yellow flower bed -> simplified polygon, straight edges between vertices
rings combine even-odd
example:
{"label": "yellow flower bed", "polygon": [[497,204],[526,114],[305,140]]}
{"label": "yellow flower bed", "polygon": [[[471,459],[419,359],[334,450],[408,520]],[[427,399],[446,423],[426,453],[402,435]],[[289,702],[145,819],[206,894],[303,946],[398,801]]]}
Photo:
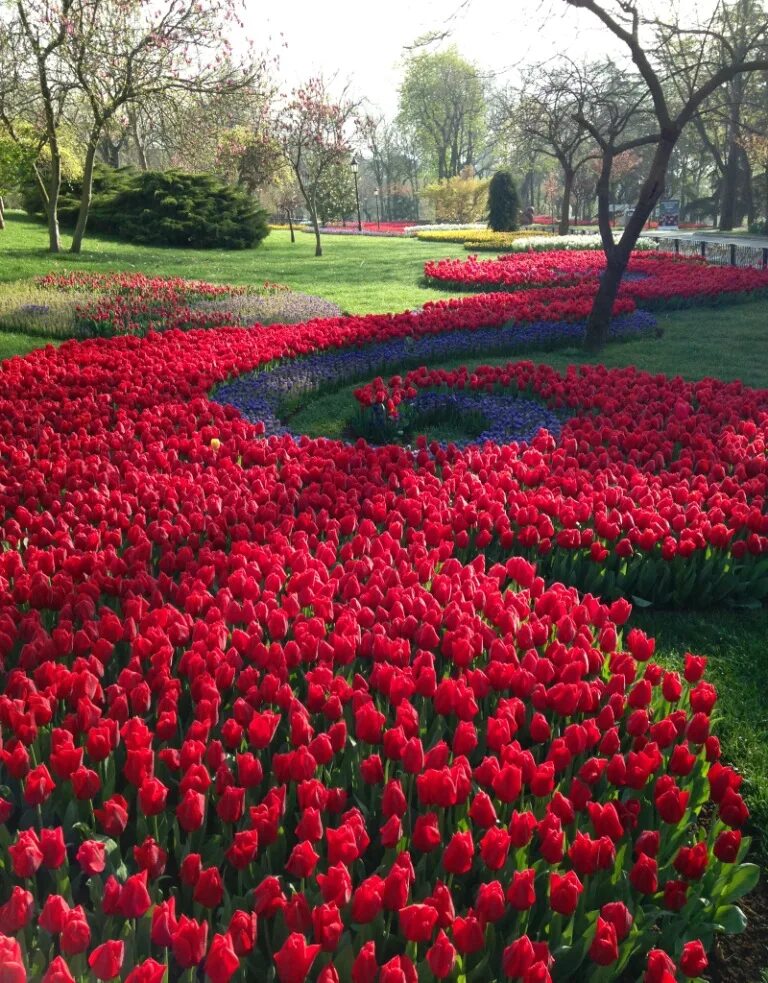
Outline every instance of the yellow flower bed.
{"label": "yellow flower bed", "polygon": [[[470,242],[476,245],[482,243],[484,248],[501,248],[516,239],[545,234],[543,231],[527,229],[514,232],[499,233],[491,230],[474,229],[439,231],[428,231],[416,233],[416,238],[422,241],[439,242],[446,242],[464,244]],[[484,243],[490,243],[487,247]]]}

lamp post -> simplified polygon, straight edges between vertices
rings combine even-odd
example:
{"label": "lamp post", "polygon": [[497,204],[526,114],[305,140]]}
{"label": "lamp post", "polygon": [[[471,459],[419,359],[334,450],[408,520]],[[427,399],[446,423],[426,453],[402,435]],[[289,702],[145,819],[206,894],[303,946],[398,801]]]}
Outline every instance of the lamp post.
{"label": "lamp post", "polygon": [[374,191],[375,202],[376,204],[377,227],[380,231],[380,221],[379,198],[380,192],[377,187]]}
{"label": "lamp post", "polygon": [[357,217],[358,231],[362,232],[358,183],[358,179],[359,163],[355,155],[352,157],[351,164],[351,169],[354,176],[355,191],[356,199]]}

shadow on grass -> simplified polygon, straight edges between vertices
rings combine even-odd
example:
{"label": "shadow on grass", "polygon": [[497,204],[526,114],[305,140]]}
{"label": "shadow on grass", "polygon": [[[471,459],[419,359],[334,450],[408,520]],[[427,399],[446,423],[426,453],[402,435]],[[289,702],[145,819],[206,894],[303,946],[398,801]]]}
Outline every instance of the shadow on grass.
{"label": "shadow on grass", "polygon": [[743,789],[751,811],[751,825],[757,836],[753,849],[765,866],[768,861],[768,611],[735,611],[722,609],[703,612],[634,612],[631,623],[656,638],[656,658],[666,666],[681,669],[686,651],[708,656],[707,678],[718,688],[718,701],[713,716],[719,719],[715,730],[721,739],[724,758],[744,776]]}

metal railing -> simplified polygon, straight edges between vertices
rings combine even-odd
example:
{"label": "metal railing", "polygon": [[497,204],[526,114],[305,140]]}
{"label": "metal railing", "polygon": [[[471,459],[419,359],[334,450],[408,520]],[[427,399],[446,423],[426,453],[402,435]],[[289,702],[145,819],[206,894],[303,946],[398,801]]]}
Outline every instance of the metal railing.
{"label": "metal railing", "polygon": [[749,268],[768,269],[768,247],[764,247],[745,244],[727,243],[688,238],[672,238],[664,237],[657,240],[661,250],[667,250],[679,255],[692,256],[700,256],[715,265]]}

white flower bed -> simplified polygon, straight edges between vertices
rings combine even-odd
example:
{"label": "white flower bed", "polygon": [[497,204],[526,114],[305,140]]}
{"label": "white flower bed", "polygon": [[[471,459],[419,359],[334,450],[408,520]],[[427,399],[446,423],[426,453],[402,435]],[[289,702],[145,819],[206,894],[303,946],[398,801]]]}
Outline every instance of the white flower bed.
{"label": "white flower bed", "polygon": [[439,224],[431,224],[408,226],[403,229],[403,235],[412,236],[422,232],[438,232],[442,231],[447,232],[454,231],[477,230],[487,230],[487,223],[463,223],[459,224],[441,223]]}
{"label": "white flower bed", "polygon": [[[570,235],[568,236],[536,236],[512,241],[509,245],[505,245],[501,251],[505,253],[531,251],[541,252],[555,250],[579,250],[602,249],[602,242],[600,237],[596,235]],[[657,242],[647,237],[640,237],[635,246],[635,250],[653,250],[658,248]],[[465,246],[470,250],[474,247],[487,246],[483,243],[473,243],[469,240]]]}

